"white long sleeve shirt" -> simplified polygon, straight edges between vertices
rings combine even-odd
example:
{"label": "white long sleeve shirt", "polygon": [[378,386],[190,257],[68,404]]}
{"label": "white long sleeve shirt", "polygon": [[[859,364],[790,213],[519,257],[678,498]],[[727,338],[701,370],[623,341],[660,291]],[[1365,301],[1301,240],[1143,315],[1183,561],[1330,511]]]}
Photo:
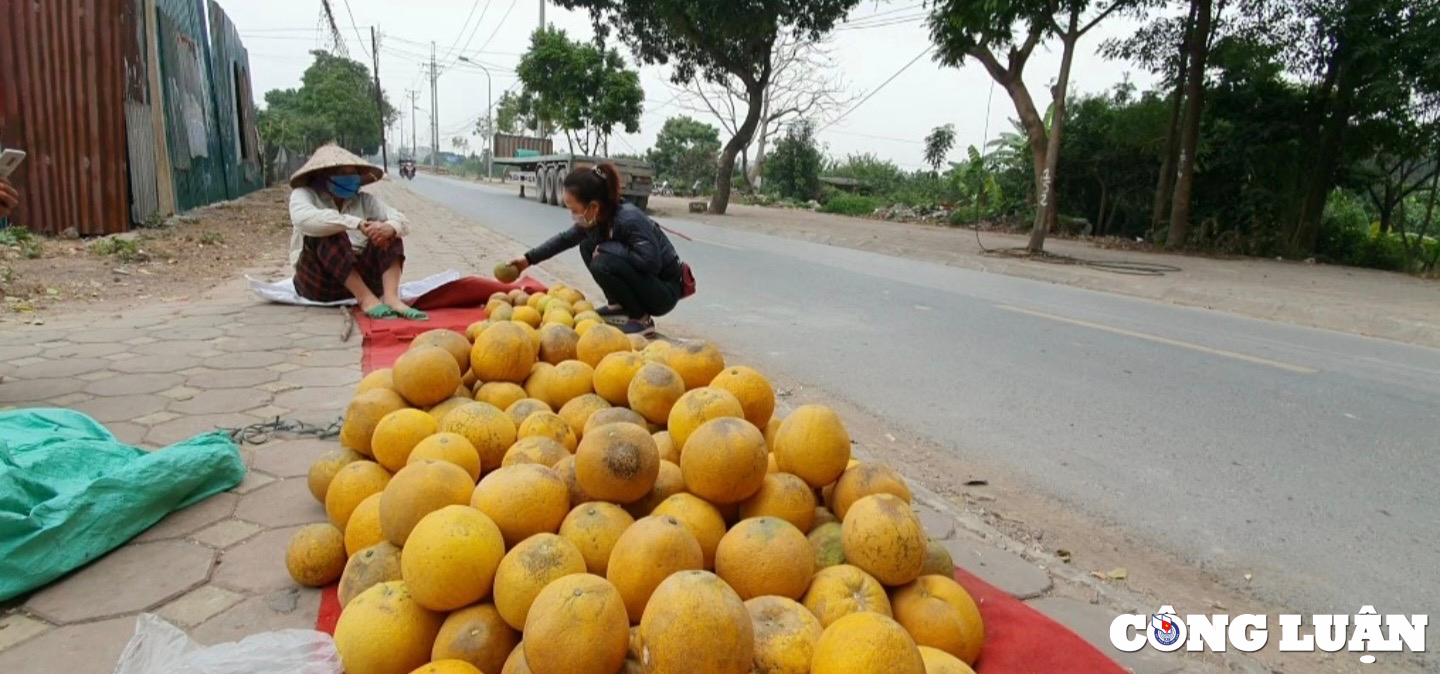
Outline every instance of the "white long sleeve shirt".
{"label": "white long sleeve shirt", "polygon": [[325,237],[343,233],[347,234],[354,250],[360,252],[370,243],[368,239],[359,229],[367,221],[385,222],[395,229],[397,236],[402,238],[408,235],[410,228],[408,221],[402,213],[390,207],[377,197],[363,191],[356,197],[343,202],[338,210],[330,194],[320,193],[308,187],[300,187],[292,190],[289,206],[293,229],[290,247],[289,261],[292,267],[298,262],[304,245],[304,237]]}

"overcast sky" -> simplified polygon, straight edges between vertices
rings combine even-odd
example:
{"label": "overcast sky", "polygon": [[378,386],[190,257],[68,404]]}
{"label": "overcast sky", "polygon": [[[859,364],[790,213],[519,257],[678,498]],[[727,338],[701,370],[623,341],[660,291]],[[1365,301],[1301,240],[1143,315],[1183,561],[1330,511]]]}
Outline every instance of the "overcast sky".
{"label": "overcast sky", "polygon": [[[833,49],[843,77],[856,98],[875,94],[818,136],[830,156],[870,152],[910,169],[923,168],[923,138],[936,126],[953,122],[959,134],[956,158],[966,145],[983,145],[988,116],[990,138],[1007,129],[1014,108],[1002,89],[992,89],[990,79],[980,66],[969,62],[961,69],[942,68],[927,55],[905,69],[930,44],[920,0],[864,1],[835,34]],[[421,70],[435,41],[442,72],[438,82],[441,149],[450,149],[450,137],[473,133],[474,119],[484,114],[488,99],[485,73],[455,62],[461,53],[491,68],[495,100],[505,90],[519,87],[513,71],[539,21],[539,0],[334,0],[351,57],[369,62],[371,25],[381,33],[380,66],[382,84],[392,102],[403,111],[407,146],[412,121],[407,90],[418,91],[421,147],[428,146],[429,85]],[[219,0],[240,31],[251,56],[253,87],[260,106],[266,90],[298,87],[302,73],[312,61],[308,50],[328,47],[318,0]],[[1128,75],[1142,89],[1154,78],[1129,64],[1104,60],[1094,52],[1105,38],[1129,36],[1137,24],[1121,17],[1101,25],[1080,43],[1071,82],[1078,91],[1091,92],[1107,89]],[[662,67],[640,67],[646,101],[640,134],[619,134],[611,141],[611,152],[641,152],[650,146],[666,118],[683,113],[713,123],[703,112],[687,111]],[[1027,84],[1042,110],[1049,99],[1045,89],[1059,71],[1058,43],[1036,54],[1027,68]],[[590,39],[593,33],[587,16],[549,5],[545,21],[568,32],[573,39]],[[635,63],[622,45],[619,50]]]}

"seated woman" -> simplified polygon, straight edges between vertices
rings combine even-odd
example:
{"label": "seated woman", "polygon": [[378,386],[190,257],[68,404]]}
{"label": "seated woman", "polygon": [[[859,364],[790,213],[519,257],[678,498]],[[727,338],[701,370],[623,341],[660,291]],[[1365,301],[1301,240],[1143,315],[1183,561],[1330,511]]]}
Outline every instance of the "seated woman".
{"label": "seated woman", "polygon": [[379,181],[385,173],[380,168],[335,145],[327,145],[317,150],[309,162],[292,176],[290,207],[293,229],[289,262],[295,267],[294,286],[300,296],[320,303],[355,299],[367,316],[379,319],[429,320],[424,312],[409,307],[400,300],[399,287],[405,258],[403,240],[410,230],[405,217],[372,194],[362,193],[361,186]]}
{"label": "seated woman", "polygon": [[597,312],[628,334],[654,335],[655,330],[653,317],[668,314],[683,296],[682,264],[673,246],[659,226],[639,208],[620,199],[620,177],[614,164],[605,163],[591,169],[579,169],[569,173],[564,182],[564,202],[572,214],[574,226],[510,262],[520,270],[547,260],[568,249],[579,246],[582,259],[610,305]]}

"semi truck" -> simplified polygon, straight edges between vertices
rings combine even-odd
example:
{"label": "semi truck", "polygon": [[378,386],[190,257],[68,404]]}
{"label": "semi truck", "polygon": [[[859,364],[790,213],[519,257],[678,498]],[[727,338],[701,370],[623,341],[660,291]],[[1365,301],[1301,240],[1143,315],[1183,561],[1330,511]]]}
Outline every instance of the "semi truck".
{"label": "semi truck", "polygon": [[571,171],[591,169],[601,163],[609,162],[615,164],[621,177],[621,197],[643,210],[648,207],[648,201],[653,189],[654,177],[653,167],[643,160],[623,159],[566,154],[538,154],[527,156],[531,152],[517,151],[514,157],[498,157],[493,160],[493,164],[510,167],[508,177],[520,183],[520,198],[537,198],[542,204],[563,205],[562,189],[565,178]]}

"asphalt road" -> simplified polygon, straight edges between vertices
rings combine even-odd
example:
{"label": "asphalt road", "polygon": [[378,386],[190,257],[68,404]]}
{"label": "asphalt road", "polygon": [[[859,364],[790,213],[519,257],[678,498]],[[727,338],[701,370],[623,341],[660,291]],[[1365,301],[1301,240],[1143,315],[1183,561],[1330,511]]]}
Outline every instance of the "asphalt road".
{"label": "asphalt road", "polygon": [[[838,395],[963,457],[981,457],[1061,503],[1219,574],[1253,572],[1256,595],[1294,611],[1352,614],[1371,604],[1381,613],[1431,613],[1440,608],[1440,542],[1440,351],[798,241],[666,218],[695,242],[670,237],[697,273],[700,292],[669,316],[748,356],[757,366],[784,373]],[[569,225],[568,212],[477,185],[421,176],[412,188],[530,246]],[[578,253],[565,253],[559,260],[579,269]]]}

